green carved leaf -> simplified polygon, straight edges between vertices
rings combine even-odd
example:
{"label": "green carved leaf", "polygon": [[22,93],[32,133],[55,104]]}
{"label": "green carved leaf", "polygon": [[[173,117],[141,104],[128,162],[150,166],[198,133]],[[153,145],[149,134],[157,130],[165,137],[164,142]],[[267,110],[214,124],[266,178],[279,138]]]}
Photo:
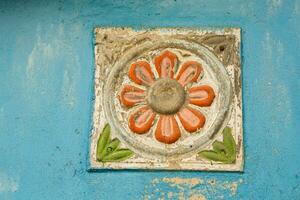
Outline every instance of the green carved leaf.
{"label": "green carved leaf", "polygon": [[227,127],[223,130],[223,142],[226,147],[228,154],[228,156],[235,156],[236,154],[236,144],[232,134],[231,128]]}
{"label": "green carved leaf", "polygon": [[227,158],[225,154],[224,154],[209,150],[205,150],[203,151],[202,151],[198,154],[201,156],[205,158],[210,160],[223,162],[227,162],[228,159]]}
{"label": "green carved leaf", "polygon": [[106,149],[109,144],[110,140],[110,125],[108,124],[106,124],[98,140],[97,147],[97,152],[96,154],[97,160],[102,161],[102,159],[103,159],[106,152]]}
{"label": "green carved leaf", "polygon": [[113,152],[119,148],[120,144],[120,140],[116,138],[114,138],[109,144],[106,149],[106,151],[104,156],[105,156]]}
{"label": "green carved leaf", "polygon": [[205,150],[198,153],[198,155],[209,160],[231,164],[235,162],[236,158],[236,144],[231,131],[231,128],[227,127],[223,129],[223,142],[218,141],[214,141],[212,145],[213,146],[213,150]]}
{"label": "green carved leaf", "polygon": [[111,129],[109,124],[106,124],[101,133],[98,140],[97,146],[96,157],[98,161],[105,162],[122,161],[132,156],[133,154],[132,150],[126,149],[119,149],[120,145],[120,140],[117,138],[112,139],[114,140],[110,140],[110,137]]}
{"label": "green carved leaf", "polygon": [[218,141],[214,141],[212,145],[213,146],[213,150],[218,153],[224,152],[225,154],[226,152],[226,148],[224,144],[223,143],[223,142]]}
{"label": "green carved leaf", "polygon": [[131,157],[132,155],[133,157],[133,152],[131,150],[127,149],[119,149],[105,156],[102,160],[103,162],[118,161],[122,161],[127,159]]}

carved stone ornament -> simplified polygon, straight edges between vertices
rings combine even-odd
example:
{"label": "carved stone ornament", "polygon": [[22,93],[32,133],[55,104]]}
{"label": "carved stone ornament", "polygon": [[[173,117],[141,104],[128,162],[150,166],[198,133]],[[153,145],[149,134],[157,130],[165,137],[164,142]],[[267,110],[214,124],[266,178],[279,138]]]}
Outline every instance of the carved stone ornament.
{"label": "carved stone ornament", "polygon": [[136,30],[129,28],[95,28],[95,97],[93,119],[93,128],[91,134],[90,157],[90,169],[150,169],[183,170],[210,170],[243,171],[242,99],[241,94],[240,37],[240,29],[236,28],[212,29],[177,29],[173,28],[141,29]]}

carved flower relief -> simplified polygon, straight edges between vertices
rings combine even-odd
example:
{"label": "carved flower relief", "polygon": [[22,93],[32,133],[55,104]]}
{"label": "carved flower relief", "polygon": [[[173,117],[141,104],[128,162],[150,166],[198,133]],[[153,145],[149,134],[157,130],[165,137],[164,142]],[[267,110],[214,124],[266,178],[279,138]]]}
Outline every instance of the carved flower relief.
{"label": "carved flower relief", "polygon": [[158,55],[153,61],[159,77],[155,77],[148,62],[144,60],[140,60],[131,64],[128,75],[132,82],[143,87],[134,87],[134,84],[127,84],[122,87],[119,93],[119,99],[122,105],[128,108],[134,107],[141,104],[129,117],[128,122],[128,126],[134,133],[141,134],[145,134],[150,130],[152,126],[155,128],[155,138],[160,142],[167,144],[171,144],[177,141],[181,136],[181,132],[178,123],[181,123],[184,129],[188,132],[193,133],[204,126],[206,119],[204,115],[198,110],[190,106],[190,104],[202,107],[207,107],[211,105],[215,97],[214,90],[209,85],[191,86],[189,83],[197,82],[201,77],[203,70],[201,64],[195,61],[187,61],[180,66],[178,74],[176,71],[178,63],[177,55],[167,50]]}

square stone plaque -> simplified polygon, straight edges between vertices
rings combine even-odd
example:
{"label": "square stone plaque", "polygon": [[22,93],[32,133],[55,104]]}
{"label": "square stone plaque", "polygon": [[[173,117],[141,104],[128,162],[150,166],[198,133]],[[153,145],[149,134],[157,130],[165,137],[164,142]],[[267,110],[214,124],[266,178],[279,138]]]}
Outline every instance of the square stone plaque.
{"label": "square stone plaque", "polygon": [[170,28],[147,29],[117,28],[95,28],[95,100],[93,118],[93,128],[91,134],[89,169],[93,170],[110,169],[148,169],[171,170],[198,170],[243,171],[243,149],[241,72],[240,51],[241,41],[239,28],[209,29],[192,29]]}

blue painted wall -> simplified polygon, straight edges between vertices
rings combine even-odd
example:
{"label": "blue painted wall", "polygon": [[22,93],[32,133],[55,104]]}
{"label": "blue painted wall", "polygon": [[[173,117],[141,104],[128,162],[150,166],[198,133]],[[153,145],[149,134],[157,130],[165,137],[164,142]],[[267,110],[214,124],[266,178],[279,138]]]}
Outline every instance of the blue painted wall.
{"label": "blue painted wall", "polygon": [[[247,0],[156,0],[110,0],[94,1],[88,0],[66,1],[1,1],[0,3],[0,199],[30,199],[34,200],[49,199],[185,199],[203,196],[207,199],[283,199],[300,200],[300,195],[300,66],[300,0]],[[214,26],[237,26],[243,29],[243,83],[245,155],[245,173],[177,172],[158,172],[130,171],[91,173],[86,172],[87,156],[93,99],[93,29],[97,26],[131,26],[135,27],[148,26],[168,26],[191,27]]]}

